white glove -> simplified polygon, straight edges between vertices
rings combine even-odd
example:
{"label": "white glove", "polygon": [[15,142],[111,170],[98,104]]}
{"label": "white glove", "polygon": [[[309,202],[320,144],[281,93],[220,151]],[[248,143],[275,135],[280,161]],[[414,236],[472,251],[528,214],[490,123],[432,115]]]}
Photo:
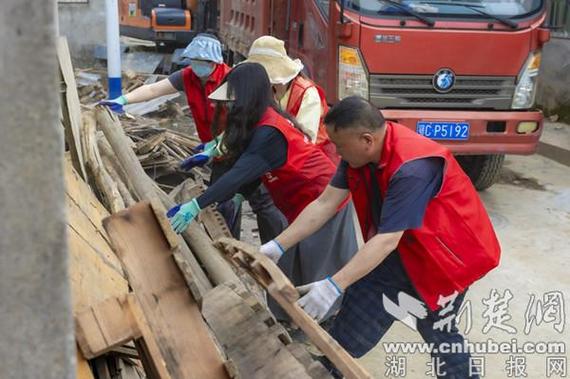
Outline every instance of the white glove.
{"label": "white glove", "polygon": [[298,287],[297,289],[302,297],[297,301],[298,305],[304,309],[306,313],[318,322],[322,320],[331,308],[335,302],[342,294],[342,289],[334,281],[331,277],[327,277],[326,279]]}
{"label": "white glove", "polygon": [[271,240],[261,246],[259,251],[270,259],[275,263],[277,263],[285,251],[281,245],[275,240]]}

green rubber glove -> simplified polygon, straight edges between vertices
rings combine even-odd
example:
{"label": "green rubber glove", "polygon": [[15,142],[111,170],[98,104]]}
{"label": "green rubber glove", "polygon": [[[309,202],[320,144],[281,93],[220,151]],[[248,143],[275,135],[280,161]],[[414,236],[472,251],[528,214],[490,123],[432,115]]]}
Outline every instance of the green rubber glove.
{"label": "green rubber glove", "polygon": [[241,205],[244,200],[245,199],[243,195],[239,193],[236,193],[232,199],[233,204],[235,209],[238,209]]}
{"label": "green rubber glove", "polygon": [[185,231],[190,224],[199,213],[201,210],[195,198],[190,201],[180,206],[180,208],[172,218],[170,221],[171,225],[175,232],[179,234]]}
{"label": "green rubber glove", "polygon": [[206,144],[204,150],[204,152],[208,154],[210,158],[214,158],[222,155],[221,146],[221,142],[223,138],[224,133],[221,133],[211,141]]}

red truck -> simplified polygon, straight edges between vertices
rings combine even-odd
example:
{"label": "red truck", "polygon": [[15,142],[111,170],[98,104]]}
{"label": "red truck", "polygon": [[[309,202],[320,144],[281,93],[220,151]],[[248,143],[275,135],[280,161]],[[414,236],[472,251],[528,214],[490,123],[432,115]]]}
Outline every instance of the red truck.
{"label": "red truck", "polygon": [[237,62],[245,57],[253,40],[262,35],[269,34],[286,41],[289,54],[303,61],[307,75],[323,87],[330,103],[354,94],[367,98],[382,111],[386,119],[397,121],[425,136],[441,142],[452,150],[477,188],[481,190],[490,187],[498,178],[505,154],[531,154],[535,152],[542,129],[543,115],[534,106],[537,79],[541,60],[541,48],[549,40],[550,32],[543,26],[546,10],[545,0],[471,0],[467,1],[413,0],[234,0],[220,2],[219,34],[229,51],[230,60]]}

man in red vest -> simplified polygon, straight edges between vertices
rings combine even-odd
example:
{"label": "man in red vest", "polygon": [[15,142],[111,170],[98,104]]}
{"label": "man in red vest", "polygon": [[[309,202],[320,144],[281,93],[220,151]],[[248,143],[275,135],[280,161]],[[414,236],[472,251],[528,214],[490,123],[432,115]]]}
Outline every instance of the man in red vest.
{"label": "man in red vest", "polygon": [[[332,336],[355,357],[361,357],[376,345],[395,320],[400,320],[418,331],[425,341],[439,348],[444,344],[463,344],[463,340],[453,320],[470,285],[499,264],[500,247],[487,213],[475,189],[448,149],[396,123],[385,121],[379,111],[366,100],[355,96],[342,100],[327,114],[325,121],[329,135],[342,159],[335,176],[320,197],[306,207],[293,224],[274,240],[286,249],[315,232],[334,214],[338,206],[350,191],[356,208],[365,243],[349,263],[331,277],[300,287],[299,305],[317,321],[323,318],[341,294],[345,294],[341,309],[330,331]],[[478,377],[470,371],[469,352],[444,353],[451,350],[442,349],[431,354],[441,364],[439,377],[452,378]]]}

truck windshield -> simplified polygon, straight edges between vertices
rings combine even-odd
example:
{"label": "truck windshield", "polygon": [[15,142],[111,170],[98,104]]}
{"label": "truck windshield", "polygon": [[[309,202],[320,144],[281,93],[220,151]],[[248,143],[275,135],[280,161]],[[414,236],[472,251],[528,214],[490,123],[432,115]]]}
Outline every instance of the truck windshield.
{"label": "truck windshield", "polygon": [[[505,18],[521,18],[529,16],[541,9],[543,5],[543,0],[475,0],[471,1],[413,0],[397,0],[400,4],[409,8],[417,13],[423,14],[430,17],[457,18],[480,18],[487,19],[490,15]],[[387,15],[394,15],[403,13],[401,9],[386,2],[375,0],[344,0],[346,8],[359,12],[363,15],[375,17],[381,17]],[[474,7],[483,12],[474,12]]]}

